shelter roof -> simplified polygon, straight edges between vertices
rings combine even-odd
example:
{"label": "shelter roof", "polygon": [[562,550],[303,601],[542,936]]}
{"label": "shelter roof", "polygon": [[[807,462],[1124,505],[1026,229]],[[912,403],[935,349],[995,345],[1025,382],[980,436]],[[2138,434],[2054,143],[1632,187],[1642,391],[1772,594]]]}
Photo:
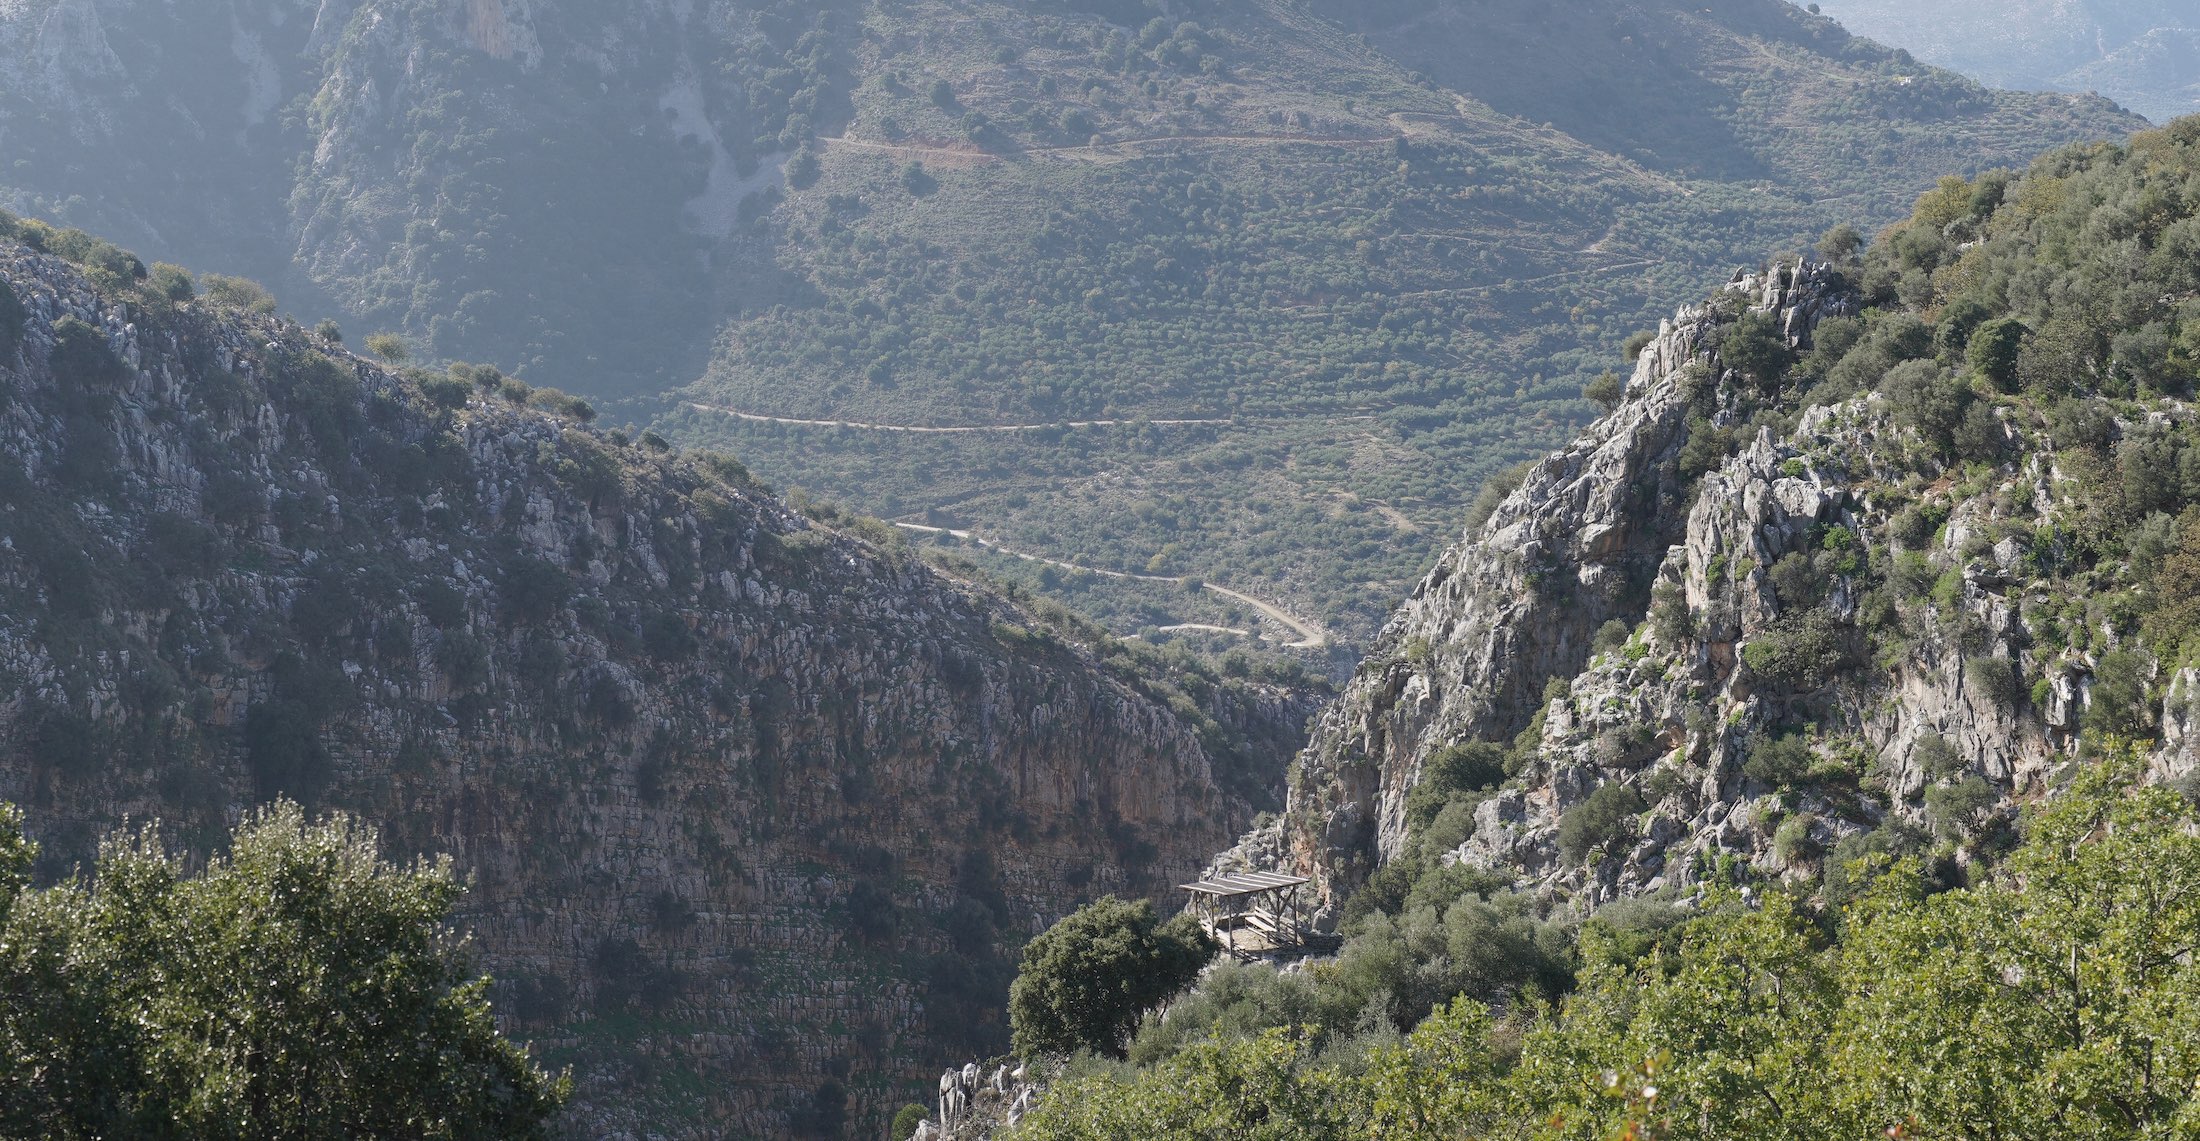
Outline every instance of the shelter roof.
{"label": "shelter roof", "polygon": [[1219,875],[1192,883],[1179,885],[1181,889],[1197,894],[1220,897],[1239,896],[1293,887],[1310,882],[1307,877],[1268,872],[1244,872]]}

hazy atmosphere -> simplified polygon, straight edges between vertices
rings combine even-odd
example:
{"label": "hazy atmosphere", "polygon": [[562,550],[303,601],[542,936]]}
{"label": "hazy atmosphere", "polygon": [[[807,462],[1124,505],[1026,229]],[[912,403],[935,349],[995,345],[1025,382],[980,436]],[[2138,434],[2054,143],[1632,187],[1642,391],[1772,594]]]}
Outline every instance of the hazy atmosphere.
{"label": "hazy atmosphere", "polygon": [[642,0],[0,0],[0,1137],[1277,1138],[2187,1137],[2200,1104],[2200,411],[2200,15],[2171,0],[1692,0]]}

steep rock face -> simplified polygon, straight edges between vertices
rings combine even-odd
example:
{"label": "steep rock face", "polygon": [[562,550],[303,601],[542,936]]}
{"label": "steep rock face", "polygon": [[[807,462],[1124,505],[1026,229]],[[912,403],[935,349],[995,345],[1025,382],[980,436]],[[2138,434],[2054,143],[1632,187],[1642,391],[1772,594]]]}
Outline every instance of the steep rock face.
{"label": "steep rock face", "polygon": [[[1920,629],[1896,646],[1880,645],[1882,668],[1832,685],[1795,684],[1790,663],[1763,650],[1792,644],[1813,606],[1782,597],[1771,572],[1785,557],[1822,551],[1828,534],[1847,536],[1823,586],[1832,618],[1853,622],[1862,601],[1862,567],[1934,546],[1953,556],[1982,528],[2011,520],[1991,517],[1992,499],[1971,499],[1951,517],[1941,540],[1908,548],[1887,537],[1889,512],[1875,489],[1897,482],[1903,441],[1877,397],[1809,410],[1793,435],[1779,440],[1766,431],[1702,482],[1682,542],[1671,548],[1658,573],[1695,617],[1691,631],[1652,623],[1617,650],[1599,655],[1548,703],[1533,760],[1518,783],[1478,806],[1475,831],[1456,856],[1480,866],[1509,869],[1592,904],[1712,877],[1724,858],[1779,872],[1818,870],[1797,853],[1819,853],[1884,823],[1890,810],[1923,826],[1923,790],[1947,769],[1982,775],[2004,802],[2045,776],[2051,755],[2076,726],[2068,705],[2026,718],[2021,699],[1987,692],[1981,660],[2008,663],[2019,677],[2041,674],[2047,664],[2029,651],[2003,562],[1992,557],[1965,562],[1951,600],[1968,629]],[[1885,803],[1834,782],[1783,795],[1745,762],[1749,750],[1804,725],[1832,751],[1879,759],[1853,773],[1880,786]],[[1649,811],[1627,842],[1578,867],[1562,860],[1561,819],[1599,787],[1616,782],[1635,788]],[[1829,628],[1827,671],[1870,652],[1853,632]],[[2021,522],[2042,522],[2056,505],[2043,496]],[[1785,846],[1775,844],[1778,825],[1798,820]],[[2091,663],[2075,656],[2067,665],[2080,674]],[[2018,478],[2038,481],[2038,461]]]}
{"label": "steep rock face", "polygon": [[[1249,849],[1285,845],[1294,864],[1312,870],[1332,904],[1405,842],[1404,801],[1429,750],[1462,740],[1507,740],[1526,726],[1541,704],[1547,680],[1572,676],[1587,661],[1593,632],[1616,615],[1637,619],[1647,606],[1651,580],[1688,519],[1678,458],[1687,438],[1692,389],[1690,368],[1719,322],[1702,309],[1683,308],[1641,352],[1621,404],[1568,447],[1536,465],[1475,535],[1445,553],[1387,625],[1348,689],[1323,713],[1296,770],[1281,837],[1255,838]],[[1794,341],[1804,342],[1817,319],[1848,311],[1835,277],[1819,266],[1737,281]]]}
{"label": "steep rock face", "polygon": [[[15,161],[0,198],[15,209],[86,227],[153,256],[264,280],[291,302],[403,329],[444,358],[490,359],[566,387],[601,392],[670,387],[701,370],[722,292],[744,282],[711,278],[711,263],[750,263],[732,238],[744,198],[778,187],[778,137],[799,93],[804,124],[832,115],[815,86],[830,62],[809,48],[790,66],[787,49],[818,14],[815,6],[763,3],[592,5],[556,0],[211,0],[181,6],[150,0],[24,0],[0,8],[0,146]],[[809,76],[792,88],[749,89],[768,72],[795,65]],[[607,288],[560,288],[585,279],[617,282]]]}
{"label": "steep rock face", "polygon": [[[738,260],[731,239],[745,197],[777,188],[779,164],[750,153],[761,135],[774,148],[781,125],[752,107],[743,81],[784,62],[757,25],[771,6],[730,3],[598,6],[559,0],[469,0],[463,3],[360,0],[325,49],[298,62],[314,108],[289,201],[294,267],[353,314],[412,332],[444,358],[493,359],[556,384],[594,392],[662,389],[701,370],[722,283],[711,282],[712,260]],[[618,288],[575,292],[551,284],[609,272]],[[479,250],[466,258],[449,257],[448,244],[460,233]]]}
{"label": "steep rock face", "polygon": [[[2106,731],[2154,734],[2152,777],[2185,781],[2200,765],[2199,673],[2186,667],[2161,678],[2102,682],[2114,670],[2149,670],[2113,600],[2123,570],[2084,571],[2072,522],[2093,510],[2072,471],[2101,459],[2060,450],[2054,426],[2021,401],[1979,406],[1968,467],[1927,443],[1893,398],[1876,392],[1739,424],[1733,394],[1758,383],[1724,361],[1725,335],[1745,309],[1766,315],[1790,346],[1806,346],[1819,320],[1855,311],[1839,277],[1806,263],[1738,277],[1707,309],[1684,309],[1645,351],[1621,404],[1572,446],[1540,463],[1475,536],[1452,550],[1389,624],[1375,655],[1321,719],[1293,774],[1289,813],[1222,857],[1230,865],[1294,866],[1317,877],[1332,905],[1407,847],[1406,802],[1433,753],[1466,741],[1510,744],[1508,780],[1473,797],[1464,840],[1420,857],[1504,871],[1547,898],[1585,910],[1615,899],[1747,874],[1830,884],[1841,860],[1891,843],[1934,852],[1947,875],[1985,850],[2021,804],[2060,780],[2107,685],[2124,688]],[[2140,440],[2190,418],[2190,406],[2165,398],[2145,415],[2092,428],[2100,439]],[[1693,433],[1735,432],[1739,447],[1693,452],[1702,470],[1683,483]]]}
{"label": "steep rock face", "polygon": [[[465,908],[511,1028],[577,1070],[576,1124],[592,1132],[761,1135],[890,1113],[935,1057],[996,1047],[1008,953],[1038,927],[1101,892],[1160,894],[1241,826],[1250,809],[1217,789],[1214,758],[1181,713],[997,599],[946,580],[901,552],[815,528],[760,491],[731,460],[654,452],[423,374],[393,375],[272,319],[100,296],[58,258],[0,247],[0,499],[0,797],[24,803],[52,874],[86,857],[97,834],[127,818],[161,817],[181,843],[206,844],[250,802],[281,793],[381,823],[392,854],[449,850],[476,879]],[[1294,698],[1242,685],[1208,693],[1209,738],[1289,745]]]}

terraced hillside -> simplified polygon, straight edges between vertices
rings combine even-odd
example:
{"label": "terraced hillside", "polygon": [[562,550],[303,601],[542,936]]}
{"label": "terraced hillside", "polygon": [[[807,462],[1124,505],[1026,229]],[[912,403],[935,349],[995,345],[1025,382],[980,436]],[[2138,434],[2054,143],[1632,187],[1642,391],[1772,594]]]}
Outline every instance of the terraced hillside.
{"label": "terraced hillside", "polygon": [[[709,373],[667,425],[748,455],[761,470],[898,520],[953,526],[1096,569],[1204,576],[1365,637],[1494,470],[1565,437],[1590,409],[1577,395],[1662,295],[1699,291],[1763,249],[1812,241],[1833,218],[1896,218],[1953,152],[1972,168],[2019,159],[2047,137],[2078,135],[2133,122],[2087,101],[1998,94],[1912,64],[1787,5],[1253,4],[1130,22],[1052,8],[930,3],[868,9],[852,58],[851,120],[815,145],[776,216],[787,228],[778,266],[795,284],[773,305],[734,316]],[[1128,631],[1182,613],[1175,600],[1098,598],[1067,579],[1043,585]],[[1033,425],[1023,432],[926,434],[787,423],[798,418],[912,426]],[[1134,420],[1084,428],[1044,426],[1084,420]]]}

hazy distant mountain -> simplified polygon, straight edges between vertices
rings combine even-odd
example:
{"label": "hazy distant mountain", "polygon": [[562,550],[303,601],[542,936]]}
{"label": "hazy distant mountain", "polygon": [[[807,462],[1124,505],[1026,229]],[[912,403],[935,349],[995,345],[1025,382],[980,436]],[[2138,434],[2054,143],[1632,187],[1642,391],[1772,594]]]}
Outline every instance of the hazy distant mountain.
{"label": "hazy distant mountain", "polygon": [[2181,115],[2200,113],[2200,7],[2187,0],[1971,0],[1923,4],[1902,0],[1825,0],[1819,7],[1855,32],[1910,51],[1927,62],[1961,71],[1991,85],[2013,88],[2097,92],[2160,123]]}

